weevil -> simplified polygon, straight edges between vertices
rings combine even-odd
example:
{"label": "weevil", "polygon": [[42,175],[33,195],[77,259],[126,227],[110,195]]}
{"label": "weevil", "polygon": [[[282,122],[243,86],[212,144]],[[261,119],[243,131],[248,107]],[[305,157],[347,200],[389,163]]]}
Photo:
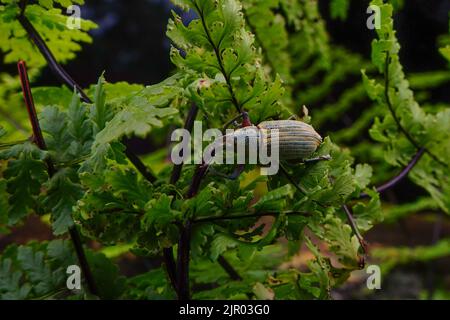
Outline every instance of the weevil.
{"label": "weevil", "polygon": [[[255,126],[249,126],[238,129],[232,134],[237,138],[240,136],[244,136],[252,134],[248,132],[255,131],[257,139],[263,139],[263,142],[269,150],[275,141],[279,146],[279,154],[280,160],[287,160],[292,162],[305,160],[314,153],[322,142],[322,137],[316,132],[312,126],[304,122],[297,120],[273,120],[271,121],[264,121]],[[273,130],[278,130],[278,137],[274,138],[271,134]]]}
{"label": "weevil", "polygon": [[[244,152],[247,162],[251,147],[256,146],[262,147],[266,150],[272,152],[274,144],[277,144],[277,162],[284,160],[291,163],[308,162],[324,160],[329,160],[330,156],[322,156],[310,159],[309,157],[314,153],[322,142],[322,138],[311,125],[299,120],[278,120],[264,121],[256,125],[251,124],[247,113],[244,112],[229,122],[228,122],[225,128],[236,121],[241,116],[243,120],[240,128],[228,134],[222,136],[211,146],[214,148],[233,145],[233,150],[239,143],[243,143],[243,148],[249,152]],[[237,162],[241,164],[229,178],[236,179],[243,170],[242,162]],[[215,172],[212,168],[211,171]]]}

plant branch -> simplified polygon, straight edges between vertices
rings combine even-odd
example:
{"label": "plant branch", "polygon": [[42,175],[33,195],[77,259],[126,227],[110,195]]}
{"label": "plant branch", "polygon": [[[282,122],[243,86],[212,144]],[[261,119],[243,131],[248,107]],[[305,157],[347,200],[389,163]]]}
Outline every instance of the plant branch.
{"label": "plant branch", "polygon": [[419,151],[423,148],[425,153],[426,153],[434,160],[445,167],[449,166],[440,160],[440,159],[427,149],[419,145],[410,134],[402,125],[399,118],[397,116],[393,107],[389,94],[390,79],[389,78],[389,69],[390,59],[389,52],[386,52],[385,69],[385,75],[384,73],[385,81],[385,90],[384,92],[387,106],[393,118],[399,129],[405,136],[412,145]]}
{"label": "plant branch", "polygon": [[[30,87],[25,61],[18,61],[18,68],[23,94],[29,117],[33,132],[33,142],[42,150],[46,150],[47,148],[40,126],[35,107]],[[75,225],[69,228],[69,233],[77,255],[82,271],[87,283],[90,292],[95,295],[98,295],[98,290],[86,257],[83,247],[80,235]],[[49,177],[51,177],[57,172],[50,158],[46,160]]]}
{"label": "plant branch", "polygon": [[45,42],[37,31],[25,15],[25,5],[21,12],[22,13],[18,15],[18,19],[23,28],[25,29],[29,37],[39,50],[47,62],[52,71],[59,77],[61,81],[67,84],[71,89],[75,88],[80,95],[82,100],[88,103],[92,103],[88,96],[84,93],[82,89],[73,79],[62,67],[56,60],[53,54],[48,47]]}
{"label": "plant branch", "polygon": [[84,251],[82,242],[81,237],[76,225],[69,228],[69,233],[77,255],[80,266],[85,278],[90,292],[98,297],[99,292],[88,261]]}
{"label": "plant branch", "polygon": [[274,75],[276,74],[276,68],[275,68],[273,63],[268,54],[268,50],[265,47],[263,42],[260,38],[258,33],[255,27],[250,20],[247,11],[244,6],[243,4],[242,7],[242,12],[244,16],[246,24],[249,27],[250,31],[254,36],[256,41],[259,45],[261,49],[265,62],[270,66],[271,74]]}
{"label": "plant branch", "polygon": [[[185,121],[184,128],[190,132],[191,132],[194,124],[195,119],[198,113],[198,107],[193,103],[190,108],[187,117]],[[183,164],[183,163],[175,165],[174,165],[170,179],[170,184],[174,184],[179,180]]]}
{"label": "plant branch", "polygon": [[176,264],[174,258],[173,252],[173,248],[171,247],[169,248],[163,248],[163,256],[164,262],[166,266],[166,271],[167,273],[172,286],[177,294],[178,296],[178,288],[176,268]]}
{"label": "plant branch", "polygon": [[[79,84],[72,78],[56,60],[53,54],[35,28],[24,14],[26,6],[26,1],[21,1],[21,12],[18,16],[18,19],[32,41],[46,60],[51,69],[60,79],[64,83],[72,90],[75,88],[83,102],[88,103],[92,103],[92,101],[83,90]],[[125,154],[130,161],[135,167],[149,182],[153,183],[157,179],[153,175],[135,153],[132,152],[124,141],[122,141],[126,147]]]}
{"label": "plant branch", "polygon": [[220,216],[200,218],[192,221],[194,223],[198,223],[213,222],[227,220],[241,219],[250,218],[259,218],[267,216],[278,216],[282,214],[286,215],[287,216],[311,216],[311,213],[307,212],[295,211],[288,211],[286,212],[271,212],[257,213],[253,213],[242,215],[236,215]]}
{"label": "plant branch", "polygon": [[[409,172],[413,169],[416,164],[420,159],[424,153],[425,152],[425,148],[421,147],[411,161],[408,164],[400,173],[393,178],[388,181],[377,187],[376,188],[377,193],[381,193],[389,189],[394,186],[407,176]],[[370,196],[368,194],[364,192],[360,194],[359,198],[366,198]]]}
{"label": "plant branch", "polygon": [[301,193],[306,196],[307,194],[307,193],[306,189],[297,183],[292,177],[284,166],[280,162],[279,166],[282,172],[292,185]]}
{"label": "plant branch", "polygon": [[[367,252],[367,244],[360,233],[357,226],[351,211],[349,207],[345,204],[342,207],[347,217],[347,219],[352,229],[354,234],[355,234],[362,249],[365,255]],[[360,262],[360,268],[364,268],[365,261],[364,260],[364,256]]]}
{"label": "plant branch", "polygon": [[[175,288],[177,289],[178,300],[189,300],[190,295],[189,280],[190,245],[191,231],[191,221],[189,219],[184,225],[180,226],[180,236],[178,244],[178,252],[176,274],[177,274],[176,281],[177,284]],[[197,193],[201,183],[201,181],[206,172],[208,165],[199,165],[196,169],[195,173],[186,197],[190,198],[194,197]]]}
{"label": "plant branch", "polygon": [[[163,257],[166,268],[167,273],[173,288],[174,288],[177,294],[180,299],[180,295],[178,287],[178,282],[177,269],[175,261],[172,247],[168,248],[163,248]],[[187,117],[185,121],[184,128],[190,132],[192,131],[193,125],[198,112],[198,108],[195,104],[191,104]],[[182,163],[174,166],[171,175],[170,179],[170,183],[174,186],[180,177],[183,165]]]}
{"label": "plant branch", "polygon": [[[180,277],[185,277],[184,273],[180,274],[184,270],[188,270],[188,265],[181,271],[179,266],[177,270],[175,270],[175,264],[173,256],[173,248],[165,248],[163,251],[166,267],[173,286],[176,290],[180,300],[183,296],[183,291],[187,291],[183,289],[189,285],[189,280],[184,278],[184,283],[182,288],[180,288]],[[207,169],[206,165],[202,166],[198,166],[187,195],[188,198],[195,196],[200,186],[201,181]],[[198,112],[198,107],[194,104],[192,104],[185,121],[184,128],[190,132],[192,131],[193,125]],[[233,268],[226,260],[223,256],[219,256],[219,263],[230,276],[233,279],[241,279],[237,272]],[[174,165],[171,176],[170,181],[171,184],[175,184],[179,180],[183,164]],[[181,247],[186,248],[186,244],[182,244],[180,237],[179,251]],[[178,264],[180,265],[181,262],[178,257]],[[177,272],[178,270],[178,280],[177,277]],[[189,296],[189,291],[186,295]],[[186,242],[186,239],[182,240]],[[191,230],[184,230],[187,231]]]}
{"label": "plant branch", "polygon": [[[389,69],[390,57],[388,52],[386,52],[385,71],[384,78],[385,76],[385,91],[384,91],[386,103],[391,114],[395,122],[399,129],[417,150],[416,154],[414,156],[408,164],[403,169],[400,173],[388,181],[375,188],[377,192],[381,193],[393,187],[409,174],[409,173],[425,153],[431,156],[433,160],[444,166],[447,165],[437,158],[437,157],[424,147],[419,146],[419,145],[413,138],[405,128],[401,125],[400,121],[396,115],[389,95]],[[360,194],[359,198],[366,198],[370,196],[364,192]]]}
{"label": "plant branch", "polygon": [[177,267],[177,291],[179,300],[189,300],[190,296],[189,279],[189,272],[190,250],[191,226],[191,222],[188,220],[184,225],[180,227],[180,236],[178,248]]}
{"label": "plant branch", "polygon": [[203,28],[205,31],[208,41],[212,47],[215,53],[219,66],[220,70],[224,77],[226,81],[228,90],[230,94],[232,102],[236,109],[238,113],[242,113],[242,109],[237,99],[232,86],[230,76],[226,72],[221,54],[219,48],[215,45],[207,25],[205,19],[203,11],[199,8],[196,2],[194,2],[194,5],[200,18]]}
{"label": "plant branch", "polygon": [[230,264],[221,254],[218,258],[218,262],[220,265],[226,272],[232,280],[236,281],[240,281],[244,280],[242,278],[237,272]]}
{"label": "plant branch", "polygon": [[133,165],[137,170],[148,182],[153,183],[156,181],[156,178],[150,171],[147,167],[134,152],[132,152],[123,139],[122,142],[125,146],[125,152],[124,152],[126,156]]}

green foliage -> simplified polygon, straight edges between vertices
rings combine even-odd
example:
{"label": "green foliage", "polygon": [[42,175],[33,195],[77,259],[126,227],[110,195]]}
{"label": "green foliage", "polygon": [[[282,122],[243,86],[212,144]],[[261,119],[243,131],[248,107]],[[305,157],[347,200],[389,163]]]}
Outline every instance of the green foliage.
{"label": "green foliage", "polygon": [[[86,32],[97,27],[95,23],[87,20],[81,19],[80,29],[73,28],[71,29],[66,26],[68,17],[63,14],[62,9],[53,7],[53,1],[49,0],[42,0],[35,4],[30,4],[26,7],[25,14],[52,51],[58,61],[65,62],[74,58],[76,52],[81,50],[80,42],[91,43],[91,38]],[[21,12],[17,0],[2,0],[0,3],[0,19],[2,22],[0,25],[0,48],[5,54],[4,62],[9,63],[15,62],[20,59],[25,60],[30,67],[41,67],[45,65],[45,61],[34,46],[29,40],[26,32],[15,17]],[[83,4],[84,1],[74,1],[62,0],[57,2],[64,7],[70,6],[72,4]]]}
{"label": "green foliage", "polygon": [[0,292],[2,299],[42,299],[49,298],[71,294],[66,287],[66,267],[76,262],[73,252],[70,247],[70,243],[62,240],[57,240],[50,243],[34,243],[27,246],[11,246],[3,252],[0,259],[2,271],[0,278]]}
{"label": "green foliage", "polygon": [[346,20],[347,18],[348,11],[350,4],[350,0],[332,0],[330,4],[330,9],[331,17],[335,19],[338,18],[342,20]]}
{"label": "green foliage", "polygon": [[[176,295],[163,269],[158,268],[125,280],[111,258],[128,251],[143,257],[161,256],[163,249],[179,247],[181,225],[192,223],[190,250],[190,282],[194,298],[255,299],[328,299],[331,290],[345,282],[353,271],[361,268],[363,253],[358,237],[347,221],[344,204],[352,210],[357,229],[364,234],[385,218],[391,222],[417,211],[440,208],[448,212],[450,197],[449,174],[450,134],[448,105],[429,104],[421,109],[409,86],[426,101],[428,89],[447,84],[450,78],[448,72],[417,73],[407,81],[398,57],[400,48],[393,26],[391,5],[374,0],[382,9],[382,27],[372,45],[372,65],[360,55],[331,43],[316,0],[216,0],[176,0],[175,5],[195,13],[195,18],[187,25],[175,11],[166,31],[172,44],[170,57],[175,67],[172,77],[152,86],[124,83],[108,83],[103,75],[87,92],[93,99],[93,103],[82,103],[78,95],[60,87],[32,88],[47,149],[41,151],[30,141],[17,140],[31,135],[23,106],[16,114],[3,106],[21,106],[18,80],[4,74],[0,83],[0,113],[8,115],[0,132],[0,232],[7,232],[7,226],[19,223],[30,213],[49,214],[53,233],[60,237],[76,224],[84,236],[101,245],[114,246],[103,249],[109,256],[87,250],[87,256],[102,298],[153,299],[173,299]],[[184,164],[178,181],[169,183],[173,165],[167,161],[168,148],[163,139],[173,127],[180,127],[192,104],[197,105],[204,127],[220,128],[241,111],[248,111],[254,124],[267,119],[284,119],[297,114],[316,128],[324,138],[314,157],[330,155],[332,160],[309,163],[281,163],[289,175],[258,176],[257,167],[248,165],[235,181],[205,173],[196,196],[187,197],[197,167]],[[7,248],[0,257],[0,297],[8,299],[33,298],[93,298],[84,291],[68,292],[65,286],[67,264],[77,264],[73,249],[66,239]],[[68,30],[60,8],[84,1],[46,1],[28,5],[25,12],[61,63],[70,60],[79,48],[79,41],[90,41],[87,32],[95,25],[84,21],[82,30]],[[410,138],[428,150],[408,177],[430,194],[426,198],[396,206],[382,199],[372,186],[407,164],[418,150]],[[0,46],[6,54],[6,62],[22,58],[33,67],[43,67],[43,61],[29,41],[16,18],[19,9],[16,1],[2,1]],[[144,163],[156,178],[147,180],[128,159],[124,139],[136,136],[142,138],[151,136],[158,150],[145,157]],[[444,243],[414,251],[379,252],[374,255],[384,261],[396,256],[389,267],[425,256],[431,258],[448,254]],[[302,246],[312,254],[301,269],[283,267]],[[346,20],[350,1],[335,0],[330,3],[331,17]],[[224,256],[242,277],[241,281],[233,281],[217,262]],[[363,106],[365,110],[352,120],[346,115]],[[299,108],[304,103],[311,111],[310,115]],[[376,71],[388,79],[384,82],[374,75]],[[330,123],[340,128],[328,133]],[[367,199],[358,198],[362,192],[369,194]]]}
{"label": "green foliage", "polygon": [[286,22],[283,15],[274,12],[282,3],[282,1],[276,0],[271,1],[243,1],[243,12],[246,24],[251,33],[255,35],[255,39],[256,45],[260,47],[261,53],[263,57],[263,62],[267,65],[268,73],[272,75],[279,74],[284,82],[291,82],[290,68],[291,66],[290,57],[286,50],[288,45],[288,33],[286,29]]}
{"label": "green foliage", "polygon": [[165,271],[161,268],[158,268],[143,274],[134,277],[127,280],[127,290],[124,294],[125,299],[148,300],[166,300],[175,299],[175,294],[169,284],[167,280]]}
{"label": "green foliage", "polygon": [[448,110],[443,110],[433,114],[427,114],[416,101],[403,72],[398,55],[400,48],[393,29],[392,6],[388,4],[384,4],[380,1],[373,1],[372,4],[380,6],[382,19],[380,29],[376,31],[380,39],[375,39],[372,43],[372,62],[377,67],[379,72],[384,74],[385,80],[384,85],[370,79],[363,70],[363,81],[370,98],[378,103],[380,107],[386,108],[387,112],[382,119],[377,117],[370,131],[372,138],[386,145],[385,160],[392,165],[405,165],[417,150],[417,146],[426,147],[429,152],[423,158],[414,168],[410,175],[413,181],[427,190],[445,212],[449,212],[450,208],[449,196],[450,192],[449,170],[450,132],[449,122],[450,114]]}
{"label": "green foliage", "polygon": [[[77,265],[78,262],[70,241],[66,240],[55,240],[48,242],[30,243],[25,246],[9,246],[0,256],[0,299],[14,300],[23,299],[59,299],[63,298],[78,299],[88,298],[88,293],[84,289],[84,282],[81,289],[69,290],[66,285],[67,275],[67,268],[72,265]],[[118,274],[118,268],[102,254],[88,251],[88,259],[99,287],[100,297],[107,299],[117,298],[123,293],[125,279]]]}
{"label": "green foliage", "polygon": [[44,206],[46,206],[51,213],[53,230],[55,235],[59,235],[65,233],[69,228],[73,226],[72,213],[72,208],[76,203],[77,200],[83,195],[83,191],[79,183],[77,183],[77,177],[75,171],[72,169],[66,168],[58,171],[48,182],[46,188],[47,186],[47,193],[43,201]]}
{"label": "green foliage", "polygon": [[46,166],[43,160],[45,157],[45,153],[41,151],[31,143],[27,142],[21,145],[14,146],[10,149],[2,152],[0,155],[0,159],[9,159],[7,168],[3,171],[3,178],[7,180],[6,188],[8,195],[7,197],[9,205],[8,212],[8,223],[13,224],[18,222],[30,212],[30,210],[35,209],[37,205],[36,197],[41,192],[41,185],[47,178]]}

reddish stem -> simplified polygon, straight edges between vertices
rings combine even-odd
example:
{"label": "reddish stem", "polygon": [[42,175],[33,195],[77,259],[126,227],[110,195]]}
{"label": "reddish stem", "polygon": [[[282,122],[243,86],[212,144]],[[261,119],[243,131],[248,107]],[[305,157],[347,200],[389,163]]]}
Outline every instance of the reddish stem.
{"label": "reddish stem", "polygon": [[[20,60],[17,64],[23,94],[33,132],[33,142],[42,150],[47,150],[46,145],[40,126],[29,82],[29,79],[25,61]],[[75,225],[69,228],[69,232],[73,244],[84,276],[90,292],[95,295],[98,295],[97,287],[86,257],[83,247],[80,235]],[[49,176],[51,177],[57,172],[50,158],[46,162]]]}

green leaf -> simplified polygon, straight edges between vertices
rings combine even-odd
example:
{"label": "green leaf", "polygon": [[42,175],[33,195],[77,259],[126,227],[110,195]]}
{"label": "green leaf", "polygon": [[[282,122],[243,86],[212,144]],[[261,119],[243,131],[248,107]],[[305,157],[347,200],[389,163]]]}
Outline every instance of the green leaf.
{"label": "green leaf", "polygon": [[9,224],[15,224],[27,215],[31,209],[35,209],[36,203],[36,196],[40,193],[42,184],[47,178],[47,170],[44,161],[45,153],[29,142],[23,144],[14,146],[10,149],[5,151],[0,154],[0,159],[9,159],[7,167],[3,173],[4,178],[7,180],[7,191],[9,195],[8,200],[9,204],[8,217]]}
{"label": "green leaf", "polygon": [[70,145],[70,137],[67,128],[68,123],[67,119],[67,115],[59,110],[56,106],[50,106],[45,108],[40,115],[40,122],[42,126],[42,129],[45,134],[44,138],[48,147],[53,158],[57,158],[63,160],[67,158],[66,154],[68,149]]}
{"label": "green leaf", "polygon": [[44,252],[40,251],[35,251],[30,247],[22,246],[18,248],[17,258],[23,269],[25,271],[30,282],[34,283],[33,290],[36,295],[40,296],[52,291],[56,287],[63,282],[63,278],[61,273],[57,274],[54,273],[49,265],[44,260]]}
{"label": "green leaf", "polygon": [[352,268],[357,268],[360,262],[360,258],[358,254],[358,250],[360,246],[356,237],[357,236],[352,236],[352,231],[351,227],[347,224],[343,223],[340,219],[336,217],[328,216],[325,222],[324,229],[324,240],[329,243],[331,250],[336,253],[340,262],[345,266]]}
{"label": "green leaf", "polygon": [[356,220],[357,226],[360,231],[368,231],[374,225],[383,221],[383,216],[381,208],[381,202],[380,204],[379,194],[374,191],[368,190],[368,193],[371,197],[369,202],[365,204],[361,202],[357,203],[352,209],[354,216]]}
{"label": "green leaf", "polygon": [[6,233],[6,226],[8,222],[8,215],[9,207],[7,189],[7,181],[4,179],[0,179],[0,233]]}
{"label": "green leaf", "polygon": [[293,187],[289,184],[288,184],[278,188],[270,191],[262,197],[258,202],[253,205],[253,208],[258,212],[262,212],[267,211],[269,212],[278,211],[285,206],[286,202],[286,198],[292,199],[295,191]]}
{"label": "green leaf", "polygon": [[94,144],[94,148],[100,145],[106,144],[115,141],[124,136],[128,136],[135,135],[141,137],[145,137],[155,127],[162,127],[163,123],[161,120],[177,113],[176,109],[170,107],[164,108],[157,108],[151,105],[149,105],[146,99],[142,97],[135,97],[130,100],[128,105],[116,114],[103,130],[98,133]]}
{"label": "green leaf", "polygon": [[104,87],[105,80],[102,75],[98,80],[96,87],[95,85],[94,101],[91,107],[90,112],[90,116],[92,123],[93,121],[94,134],[98,134],[105,126],[107,121],[109,121],[112,117],[112,110],[109,109],[106,103],[106,95]]}
{"label": "green leaf", "polygon": [[235,248],[238,244],[238,242],[229,236],[221,233],[220,233],[216,235],[215,236],[211,243],[210,256],[211,259],[215,261],[221,254],[232,248]]}
{"label": "green leaf", "polygon": [[171,203],[174,196],[170,196],[163,194],[157,199],[153,199],[148,202],[146,206],[146,212],[141,222],[143,229],[146,230],[154,226],[159,227],[166,226],[175,221],[179,216],[181,212],[171,209]]}
{"label": "green leaf", "polygon": [[357,186],[362,190],[363,189],[369,185],[372,175],[372,168],[370,165],[366,164],[357,164],[355,168],[354,178],[355,178]]}
{"label": "green leaf", "polygon": [[[92,40],[87,32],[97,27],[94,22],[80,18],[80,28],[67,28],[67,17],[62,9],[53,7],[54,4],[52,0],[40,0],[38,4],[28,4],[25,11],[26,16],[51,50],[57,61],[63,63],[75,58],[77,52],[81,50],[81,43],[90,43]],[[4,63],[14,63],[20,60],[24,60],[30,68],[41,68],[47,63],[31,41],[15,16],[19,14],[20,10],[17,0],[12,2],[0,5],[0,19],[2,22],[0,26],[0,49],[4,54]],[[77,1],[62,0],[57,1],[64,6],[72,4],[82,4],[84,1]]]}
{"label": "green leaf", "polygon": [[92,270],[92,271],[96,286],[98,287],[99,292],[99,296],[103,299],[109,300],[118,298],[124,293],[125,287],[126,278],[120,275],[119,268],[109,259],[105,255],[101,253],[95,253],[91,251],[87,251],[87,256],[88,262]]}
{"label": "green leaf", "polygon": [[75,171],[73,169],[65,168],[57,171],[51,178],[46,185],[47,189],[48,189],[45,197],[43,200],[43,204],[50,210],[52,214],[51,216],[53,231],[55,235],[60,235],[68,231],[68,229],[74,225],[72,215],[72,208],[83,195],[83,191],[80,184],[78,182],[78,178]]}
{"label": "green leaf", "polygon": [[330,4],[330,9],[331,17],[334,19],[338,18],[341,20],[346,20],[347,18],[349,8],[350,4],[350,0],[332,0]]}
{"label": "green leaf", "polygon": [[450,62],[450,45],[445,46],[447,47],[443,47],[439,49],[439,51],[444,58],[448,61]]}
{"label": "green leaf", "polygon": [[[450,115],[446,109],[436,114],[428,114],[416,101],[403,71],[399,56],[400,46],[396,37],[392,17],[393,7],[389,4],[384,4],[379,0],[374,0],[370,3],[381,7],[381,28],[376,30],[379,37],[372,42],[372,62],[384,76],[387,88],[369,79],[363,72],[363,79],[369,97],[380,105],[390,107],[385,109],[387,114],[382,118],[376,118],[370,132],[371,137],[385,145],[384,159],[390,164],[397,166],[406,166],[416,154],[419,147],[424,147],[434,156],[424,155],[417,165],[415,165],[409,176],[416,184],[426,189],[444,211],[450,212],[450,201],[446,198],[450,191],[449,174],[449,168],[450,159],[446,150],[450,150],[450,138],[448,122]],[[406,130],[408,138],[405,137]]]}

